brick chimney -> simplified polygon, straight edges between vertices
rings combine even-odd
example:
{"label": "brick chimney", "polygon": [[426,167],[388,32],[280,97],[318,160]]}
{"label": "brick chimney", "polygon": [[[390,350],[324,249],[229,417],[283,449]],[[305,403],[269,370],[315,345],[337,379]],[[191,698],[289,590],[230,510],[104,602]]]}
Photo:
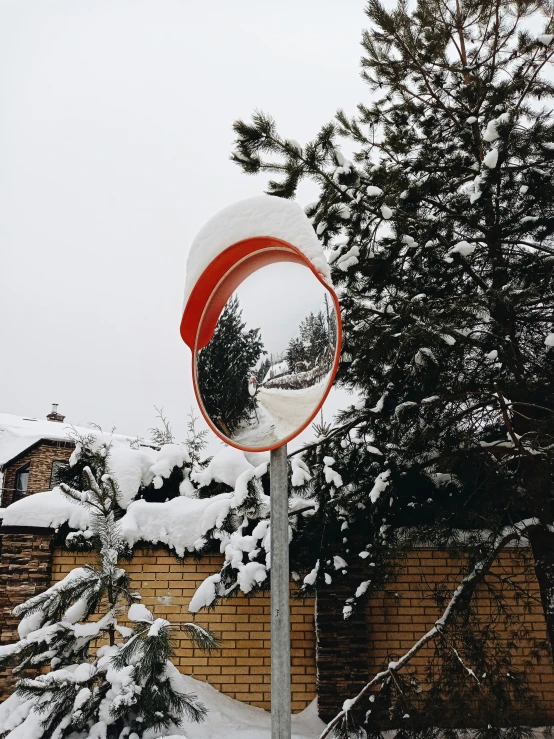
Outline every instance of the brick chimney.
{"label": "brick chimney", "polygon": [[58,403],[53,403],[52,406],[52,410],[46,417],[48,421],[58,422],[62,423],[66,417],[58,412]]}

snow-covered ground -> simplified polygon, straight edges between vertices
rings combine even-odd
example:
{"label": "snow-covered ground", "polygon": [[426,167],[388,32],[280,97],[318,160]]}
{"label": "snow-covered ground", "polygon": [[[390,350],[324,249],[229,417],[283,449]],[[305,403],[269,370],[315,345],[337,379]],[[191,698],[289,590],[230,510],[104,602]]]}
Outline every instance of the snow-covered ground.
{"label": "snow-covered ground", "polygon": [[[194,680],[194,678],[183,676],[187,683],[187,690],[195,693],[208,709],[208,714],[204,722],[197,724],[187,722],[179,733],[168,734],[168,736],[183,736],[189,739],[271,739],[271,720],[270,713],[235,700],[224,695],[206,683]],[[317,716],[317,708],[315,699],[305,711],[292,717],[292,739],[317,739],[326,725]]]}
{"label": "snow-covered ground", "polygon": [[[271,739],[271,718],[270,713],[225,696],[207,683],[196,680],[189,676],[181,675],[179,679],[181,691],[190,694],[195,694],[209,711],[203,723],[192,723],[185,719],[182,728],[172,727],[167,729],[163,739]],[[44,733],[40,723],[42,716],[30,713],[31,702],[14,693],[0,707],[0,733],[7,734],[7,739],[40,739]],[[317,716],[317,708],[315,699],[302,713],[292,716],[292,739],[318,739],[325,725]],[[158,732],[146,731],[143,738],[160,737]],[[102,732],[94,732],[94,737],[105,736]],[[105,732],[105,723],[100,721],[103,727]]]}
{"label": "snow-covered ground", "polygon": [[[196,724],[186,723],[182,730],[167,735],[165,739],[184,737],[188,739],[271,739],[271,717],[269,712],[245,704],[225,696],[206,683],[197,681],[190,677],[182,676],[188,692],[194,692],[208,709],[208,715],[204,723]],[[317,704],[315,699],[303,712],[292,716],[292,739],[318,739],[326,725],[317,717]],[[534,739],[543,739],[550,733],[542,727],[532,729]],[[393,730],[384,732],[386,739],[393,739],[397,732]],[[476,733],[470,730],[469,735]]]}
{"label": "snow-covered ground", "polygon": [[278,388],[261,388],[257,396],[258,403],[257,416],[253,418],[248,426],[237,431],[233,438],[237,442],[258,447],[265,446],[270,446],[289,436],[302,426],[311,415],[320,402],[328,385],[327,377],[311,387],[298,390],[293,390]]}
{"label": "snow-covered ground", "polygon": [[310,417],[321,400],[325,392],[328,382],[327,378],[309,388],[294,390],[261,388],[258,398],[260,403],[274,418],[279,434],[289,435],[305,423],[306,419]]}

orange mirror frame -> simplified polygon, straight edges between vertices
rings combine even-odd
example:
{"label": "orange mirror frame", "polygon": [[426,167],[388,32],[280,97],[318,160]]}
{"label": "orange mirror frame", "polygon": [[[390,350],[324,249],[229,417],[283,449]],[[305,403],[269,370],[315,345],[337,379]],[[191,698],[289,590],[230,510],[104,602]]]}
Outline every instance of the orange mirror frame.
{"label": "orange mirror frame", "polygon": [[[241,241],[230,246],[218,255],[203,272],[197,281],[184,308],[180,329],[182,339],[192,351],[193,373],[193,383],[196,398],[203,416],[209,426],[219,438],[227,444],[244,451],[268,451],[287,443],[297,436],[313,421],[328,396],[339,365],[342,340],[342,326],[339,302],[334,290],[321,276],[307,257],[298,249],[291,244],[274,237],[259,236]],[[239,285],[249,276],[263,267],[276,262],[292,262],[306,266],[329,293],[333,302],[337,318],[337,341],[334,361],[328,385],[319,403],[305,423],[287,438],[274,445],[255,450],[241,445],[226,437],[214,424],[205,410],[199,390],[195,359],[197,352],[208,344],[213,335],[219,318],[227,302]]]}

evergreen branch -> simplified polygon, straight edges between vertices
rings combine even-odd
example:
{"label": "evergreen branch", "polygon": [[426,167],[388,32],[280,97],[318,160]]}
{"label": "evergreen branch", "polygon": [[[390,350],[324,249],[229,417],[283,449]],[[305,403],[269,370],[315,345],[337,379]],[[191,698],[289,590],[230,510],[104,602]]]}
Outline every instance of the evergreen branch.
{"label": "evergreen branch", "polygon": [[[517,113],[522,103],[535,81],[539,73],[542,69],[550,60],[554,55],[554,49],[549,55],[547,54],[541,64],[537,65],[525,89],[520,98],[516,104],[514,108],[514,113]],[[538,49],[529,64],[530,68],[531,68],[538,54]]]}
{"label": "evergreen branch", "polygon": [[515,241],[511,240],[505,243],[516,245],[524,245],[549,254],[554,255],[554,248],[546,246],[543,244],[538,244],[531,242],[520,240]]}
{"label": "evergreen branch", "polygon": [[452,255],[455,263],[459,264],[462,268],[471,278],[484,292],[488,293],[489,287],[485,281],[481,278],[469,264],[465,258],[459,253],[456,253]]}
{"label": "evergreen branch", "polygon": [[494,385],[498,398],[504,423],[513,442],[515,447],[525,456],[532,457],[532,455],[524,446],[520,438],[515,433],[509,417],[508,410],[504,397],[497,383],[494,383]]}
{"label": "evergreen branch", "polygon": [[347,708],[343,708],[327,726],[320,735],[319,739],[325,739],[347,716],[349,712],[373,688],[379,685],[406,666],[421,650],[425,645],[443,634],[464,600],[471,598],[477,584],[484,579],[498,555],[510,542],[520,539],[527,532],[543,528],[537,519],[527,519],[508,527],[498,535],[488,555],[482,560],[476,563],[472,570],[460,583],[454,592],[441,617],[436,621],[434,626],[425,634],[397,661],[390,662],[386,670],[376,674],[355,697],[347,701]]}
{"label": "evergreen branch", "polygon": [[325,438],[319,439],[312,443],[306,445],[286,455],[290,458],[298,454],[304,453],[309,450],[320,446],[327,443],[337,436],[344,434],[351,430],[363,420],[358,418],[353,421],[351,421],[341,426],[337,427],[329,434]]}
{"label": "evergreen branch", "polygon": [[510,406],[521,406],[534,408],[548,412],[554,414],[554,409],[549,408],[541,405],[516,401],[510,401]]}
{"label": "evergreen branch", "polygon": [[186,633],[195,646],[209,653],[220,649],[221,639],[212,632],[197,625],[189,622],[181,624],[180,629],[185,633]]}

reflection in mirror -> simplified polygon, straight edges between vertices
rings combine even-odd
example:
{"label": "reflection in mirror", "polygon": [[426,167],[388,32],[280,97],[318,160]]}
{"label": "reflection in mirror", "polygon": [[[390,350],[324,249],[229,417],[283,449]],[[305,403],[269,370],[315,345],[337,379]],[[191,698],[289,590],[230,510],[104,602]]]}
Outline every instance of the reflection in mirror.
{"label": "reflection in mirror", "polygon": [[279,445],[294,436],[313,418],[328,389],[338,347],[337,317],[332,296],[307,267],[289,262],[281,262],[263,267],[248,277],[238,288],[227,302],[220,316],[211,341],[194,355],[197,387],[206,414],[221,434],[234,443],[246,449],[265,449]]}

